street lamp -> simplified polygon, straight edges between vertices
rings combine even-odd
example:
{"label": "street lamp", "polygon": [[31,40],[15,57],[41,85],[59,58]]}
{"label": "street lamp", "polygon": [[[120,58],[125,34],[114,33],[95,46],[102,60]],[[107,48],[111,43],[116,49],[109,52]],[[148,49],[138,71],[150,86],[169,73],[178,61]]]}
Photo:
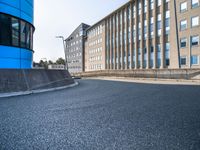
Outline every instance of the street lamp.
{"label": "street lamp", "polygon": [[66,50],[65,41],[63,36],[56,36],[56,38],[58,38],[62,39],[63,43],[64,50],[65,60],[65,70],[68,70],[68,64],[66,54]]}

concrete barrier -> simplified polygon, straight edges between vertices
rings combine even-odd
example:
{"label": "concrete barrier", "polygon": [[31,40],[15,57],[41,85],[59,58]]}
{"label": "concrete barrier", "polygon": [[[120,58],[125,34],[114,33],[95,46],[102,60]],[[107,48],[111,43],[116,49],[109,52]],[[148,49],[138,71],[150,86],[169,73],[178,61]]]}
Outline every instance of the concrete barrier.
{"label": "concrete barrier", "polygon": [[18,92],[36,90],[43,89],[60,87],[72,84],[74,83],[74,81],[68,71],[64,70],[52,70],[32,69],[27,69],[23,70],[17,69],[0,69],[0,93]]}
{"label": "concrete barrier", "polygon": [[105,76],[122,77],[142,78],[147,78],[164,79],[183,79],[188,80],[193,79],[197,79],[196,76],[200,75],[200,69],[148,69],[150,70],[143,69],[139,69],[137,70],[104,70],[98,71],[86,72],[74,74],[74,76],[87,77],[94,77]]}

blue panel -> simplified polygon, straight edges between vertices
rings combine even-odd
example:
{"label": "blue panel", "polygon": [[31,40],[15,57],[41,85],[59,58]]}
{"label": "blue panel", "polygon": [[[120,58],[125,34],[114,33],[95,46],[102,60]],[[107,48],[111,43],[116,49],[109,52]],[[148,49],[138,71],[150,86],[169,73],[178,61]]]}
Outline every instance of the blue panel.
{"label": "blue panel", "polygon": [[20,9],[20,3],[19,2],[21,1],[17,0],[0,0],[0,3],[3,3],[16,8]]}
{"label": "blue panel", "polygon": [[26,0],[32,7],[34,5],[33,0]]}
{"label": "blue panel", "polygon": [[32,61],[33,57],[33,52],[29,50],[23,49],[21,49],[21,59],[25,59],[30,60]]}
{"label": "blue panel", "polygon": [[0,58],[0,68],[7,69],[15,69],[13,68],[18,69],[20,68],[20,60],[18,59],[4,59]]}
{"label": "blue panel", "polygon": [[33,24],[33,18],[26,14],[22,12],[21,13],[21,18],[32,24]]}
{"label": "blue panel", "polygon": [[33,0],[0,0],[0,12],[1,12],[12,15],[13,16],[21,18],[32,24],[33,24]]}
{"label": "blue panel", "polygon": [[22,59],[21,62],[21,68],[26,69],[32,68],[32,61],[28,60],[26,60]]}
{"label": "blue panel", "polygon": [[20,48],[13,47],[5,46],[0,45],[0,58],[7,58],[20,59]]}
{"label": "blue panel", "polygon": [[20,0],[22,1],[21,4],[21,11],[22,11],[31,17],[33,17],[33,6],[29,5],[31,4],[29,3],[25,0]]}
{"label": "blue panel", "polygon": [[13,7],[11,7],[7,5],[0,3],[0,12],[12,15],[13,16],[21,18],[20,17],[20,10],[17,9]]}
{"label": "blue panel", "polygon": [[[20,69],[24,68],[28,69],[32,68],[33,54],[33,52],[29,50],[15,47],[4,46],[0,45],[0,68],[10,68]],[[32,24],[33,24],[33,8],[34,4],[33,0],[0,0],[0,12],[14,16],[22,19]]]}

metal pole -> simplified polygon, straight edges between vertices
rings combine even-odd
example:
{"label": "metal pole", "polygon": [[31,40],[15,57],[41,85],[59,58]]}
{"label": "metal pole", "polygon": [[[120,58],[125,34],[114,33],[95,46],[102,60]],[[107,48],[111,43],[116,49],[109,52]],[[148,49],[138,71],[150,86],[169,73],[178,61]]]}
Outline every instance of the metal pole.
{"label": "metal pole", "polygon": [[61,38],[63,42],[64,51],[65,59],[65,70],[68,70],[68,65],[66,53],[68,53],[66,51],[66,47],[64,37],[62,36],[56,36],[56,38]]}

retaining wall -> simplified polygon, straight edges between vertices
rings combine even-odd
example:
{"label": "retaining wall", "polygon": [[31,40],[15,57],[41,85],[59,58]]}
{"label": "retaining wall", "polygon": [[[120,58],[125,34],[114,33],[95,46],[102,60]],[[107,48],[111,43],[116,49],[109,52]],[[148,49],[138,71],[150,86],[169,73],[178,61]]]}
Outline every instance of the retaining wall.
{"label": "retaining wall", "polygon": [[185,80],[195,79],[196,76],[200,75],[200,69],[152,69],[146,70],[146,69],[144,70],[104,70],[100,71],[86,72],[73,74],[74,76],[87,77],[92,77],[107,76],[126,77],[143,78],[152,78],[169,79],[187,79]]}
{"label": "retaining wall", "polygon": [[44,89],[58,87],[69,85],[74,83],[74,81],[68,71],[64,70],[52,70],[34,69],[0,69],[0,93],[18,92],[23,91],[28,91],[40,89]]}

